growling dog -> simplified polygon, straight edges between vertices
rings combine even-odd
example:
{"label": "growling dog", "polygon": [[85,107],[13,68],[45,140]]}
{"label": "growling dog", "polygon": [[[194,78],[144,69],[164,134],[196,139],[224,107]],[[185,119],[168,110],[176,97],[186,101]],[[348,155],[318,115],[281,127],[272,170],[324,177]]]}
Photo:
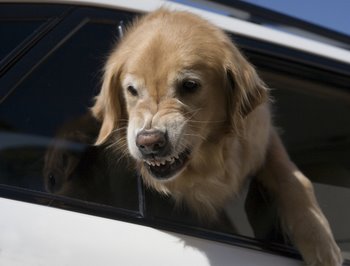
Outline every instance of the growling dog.
{"label": "growling dog", "polygon": [[116,141],[121,150],[127,149],[129,154],[134,158],[145,183],[161,193],[170,194],[177,201],[183,201],[201,217],[210,217],[214,219],[226,202],[239,192],[248,176],[255,175],[258,180],[277,201],[279,214],[283,227],[299,250],[307,263],[311,265],[340,265],[342,261],[340,250],[336,244],[328,223],[316,201],[311,183],[290,160],[271,122],[269,103],[269,91],[252,66],[243,56],[225,33],[196,15],[184,12],[173,12],[161,9],[138,20],[129,28],[125,36],[111,54],[106,64],[102,88],[92,109],[94,116],[100,120],[102,124],[96,144]]}

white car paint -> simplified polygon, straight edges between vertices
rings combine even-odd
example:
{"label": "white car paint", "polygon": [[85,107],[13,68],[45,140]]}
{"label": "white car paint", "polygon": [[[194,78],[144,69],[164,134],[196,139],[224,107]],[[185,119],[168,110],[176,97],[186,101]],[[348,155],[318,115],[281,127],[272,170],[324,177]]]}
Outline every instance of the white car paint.
{"label": "white car paint", "polygon": [[[121,0],[57,0],[53,1],[49,0],[12,0],[12,2],[27,2],[31,3],[35,2],[46,3],[53,3],[72,4],[96,6],[117,9],[121,9],[142,12],[149,12],[161,7],[165,7],[174,10],[186,10],[197,14],[205,18],[226,31],[234,33],[256,39],[303,51],[312,54],[342,62],[350,63],[350,51],[324,43],[319,41],[313,40],[293,34],[266,27],[238,19],[226,16],[200,9],[169,1],[161,0],[127,0],[129,1]],[[5,0],[0,0],[0,2],[9,2]]]}
{"label": "white car paint", "polygon": [[105,266],[114,265],[132,266],[139,265],[150,265],[155,266],[159,265],[176,266],[182,265],[197,266],[222,265],[258,265],[262,266],[281,265],[288,266],[301,265],[300,261],[249,249],[229,245],[159,230],[148,227],[59,209],[17,201],[0,198],[0,209],[3,215],[0,220],[0,265],[13,266],[74,266],[78,265],[91,266],[101,265]]}

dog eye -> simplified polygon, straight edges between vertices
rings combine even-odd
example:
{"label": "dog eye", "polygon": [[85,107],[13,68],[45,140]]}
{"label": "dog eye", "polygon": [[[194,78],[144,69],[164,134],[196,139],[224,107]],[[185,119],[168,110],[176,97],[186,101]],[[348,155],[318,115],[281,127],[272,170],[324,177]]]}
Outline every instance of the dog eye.
{"label": "dog eye", "polygon": [[133,96],[137,96],[138,94],[138,93],[135,87],[130,85],[127,87],[128,92]]}
{"label": "dog eye", "polygon": [[182,91],[184,92],[191,93],[196,91],[199,87],[199,83],[193,80],[184,80],[182,84]]}

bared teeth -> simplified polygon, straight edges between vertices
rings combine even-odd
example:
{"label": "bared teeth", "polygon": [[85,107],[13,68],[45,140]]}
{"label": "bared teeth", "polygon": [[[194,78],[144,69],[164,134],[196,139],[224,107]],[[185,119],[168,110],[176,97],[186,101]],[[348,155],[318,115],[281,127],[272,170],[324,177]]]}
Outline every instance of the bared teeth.
{"label": "bared teeth", "polygon": [[155,163],[152,161],[150,161],[144,160],[144,162],[151,166],[155,166]]}
{"label": "bared teeth", "polygon": [[164,159],[154,160],[144,160],[144,162],[150,166],[154,166],[152,167],[158,166],[156,167],[164,166],[168,164],[170,165],[174,163],[175,163],[176,160],[180,160],[180,158],[179,154],[177,154],[174,156],[168,157]]}
{"label": "bared teeth", "polygon": [[182,152],[172,156],[164,157],[160,158],[156,156],[153,156],[146,159],[144,159],[144,164],[148,166],[147,169],[151,175],[155,178],[160,180],[164,180],[168,179],[172,177],[181,170],[185,168],[187,164],[187,163],[190,159],[189,156],[192,152],[188,149],[186,149],[182,151]]}

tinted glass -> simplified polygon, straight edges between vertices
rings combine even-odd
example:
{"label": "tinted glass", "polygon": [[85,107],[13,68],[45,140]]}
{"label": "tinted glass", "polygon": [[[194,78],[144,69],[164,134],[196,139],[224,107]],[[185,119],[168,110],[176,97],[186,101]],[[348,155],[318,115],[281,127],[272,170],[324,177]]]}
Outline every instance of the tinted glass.
{"label": "tinted glass", "polygon": [[32,74],[16,87],[0,106],[0,126],[1,130],[0,155],[0,175],[1,183],[57,194],[134,210],[138,210],[137,181],[136,175],[130,163],[118,153],[107,154],[108,147],[101,146],[96,148],[93,144],[99,130],[100,125],[90,114],[89,109],[92,105],[94,96],[99,90],[100,78],[104,60],[116,38],[116,26],[112,23],[96,23],[92,22],[86,24],[77,31],[46,59]]}
{"label": "tinted glass", "polygon": [[310,81],[273,73],[265,73],[265,79],[273,89],[274,105],[274,116],[276,124],[281,130],[281,135],[293,160],[298,166],[313,182],[317,198],[322,209],[329,221],[337,242],[347,259],[349,259],[350,243],[350,214],[349,210],[350,198],[350,92],[346,90],[314,81]]}
{"label": "tinted glass", "polygon": [[38,28],[45,21],[16,21],[0,20],[0,34],[1,38],[0,47],[0,62],[13,50],[20,44],[31,34],[37,30]]}

